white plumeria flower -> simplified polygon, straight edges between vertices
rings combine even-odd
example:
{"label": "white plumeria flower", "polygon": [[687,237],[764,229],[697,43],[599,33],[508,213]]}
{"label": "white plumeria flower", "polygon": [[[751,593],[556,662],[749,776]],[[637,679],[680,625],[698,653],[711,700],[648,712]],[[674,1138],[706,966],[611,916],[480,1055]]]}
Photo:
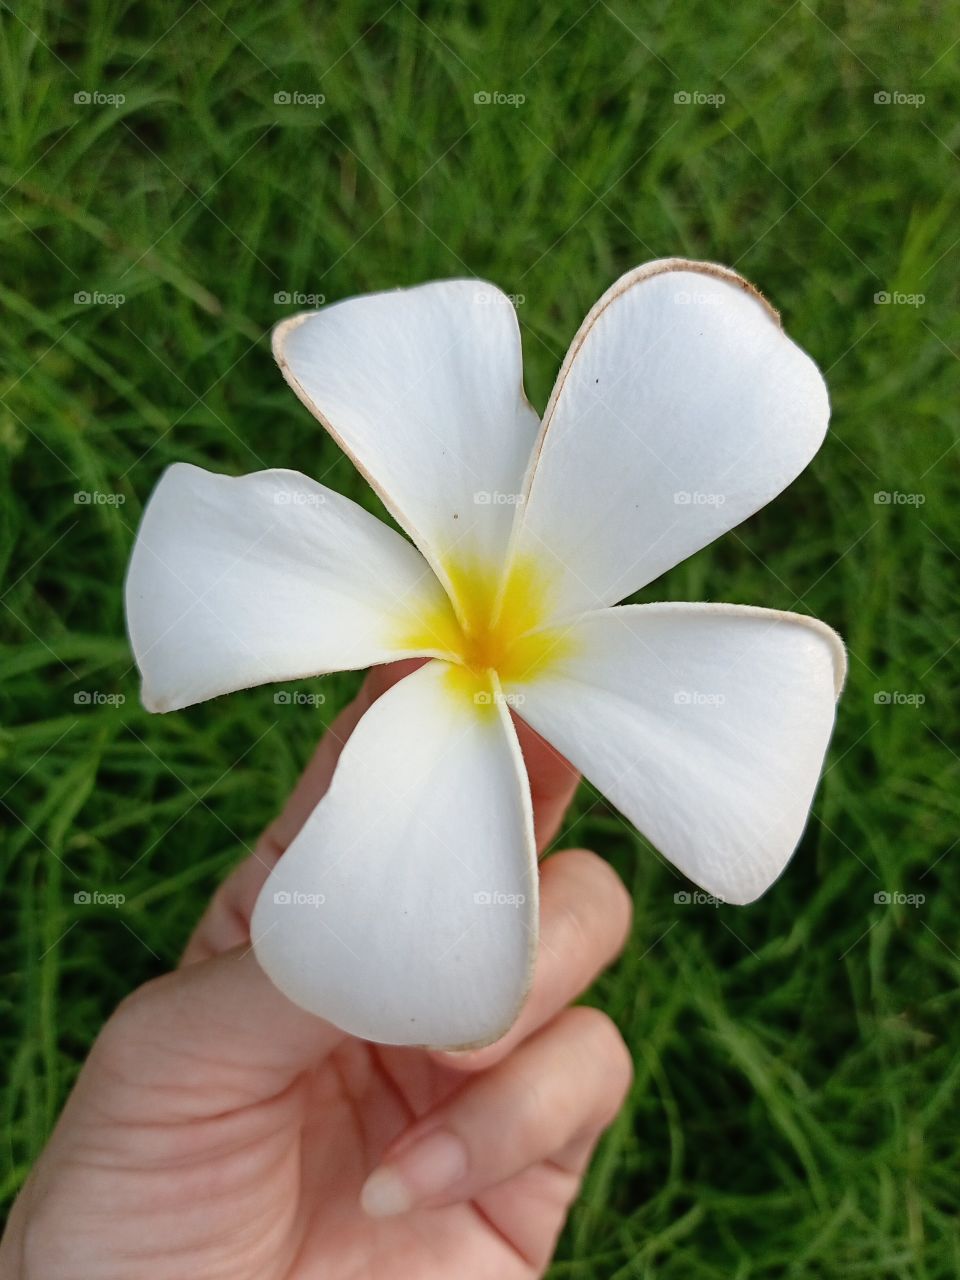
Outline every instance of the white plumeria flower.
{"label": "white plumeria flower", "polygon": [[412,543],[347,499],[295,471],[269,470],[233,479],[180,463],[166,471],[146,508],[125,587],[129,629],[148,709],[167,712],[244,687],[415,657],[430,658],[369,708],[343,750],[329,791],[271,873],[254,910],[251,933],[261,965],[287,997],[353,1034],[387,1043],[466,1047],[495,1040],[514,1022],[530,985],[538,932],[537,868],[530,791],[510,708],[568,759],[690,879],[726,902],[749,903],[779,876],[801,836],[822,766],[846,666],[842,642],[826,624],[795,614],[734,605],[673,602],[611,608],[763,506],[803,471],[824,438],[829,411],[826,387],[813,361],[783,334],[777,313],[738,274],[719,266],[670,259],[639,267],[614,284],[588,315],[565,360],[541,424],[523,392],[519,327],[510,300],[488,283],[459,279],[351,299],[279,324],[273,348],[287,381],[369,480]]}

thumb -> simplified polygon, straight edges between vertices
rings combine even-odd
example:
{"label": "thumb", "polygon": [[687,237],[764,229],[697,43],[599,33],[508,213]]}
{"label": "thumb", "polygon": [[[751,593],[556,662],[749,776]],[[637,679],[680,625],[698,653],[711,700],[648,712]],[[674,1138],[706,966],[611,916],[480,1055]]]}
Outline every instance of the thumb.
{"label": "thumb", "polygon": [[76,1105],[90,1104],[112,1120],[171,1124],[218,1116],[282,1094],[305,1070],[323,1060],[345,1037],[343,1031],[292,1004],[267,978],[248,945],[152,980],[126,998],[103,1028],[80,1077],[75,1095]]}

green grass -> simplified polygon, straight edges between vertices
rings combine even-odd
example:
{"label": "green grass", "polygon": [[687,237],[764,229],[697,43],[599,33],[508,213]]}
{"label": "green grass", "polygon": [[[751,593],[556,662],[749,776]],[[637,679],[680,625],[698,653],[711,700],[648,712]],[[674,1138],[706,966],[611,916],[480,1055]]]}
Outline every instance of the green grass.
{"label": "green grass", "polygon": [[[141,507],[162,469],[176,458],[231,472],[293,466],[377,509],[371,494],[280,380],[267,345],[280,291],[342,296],[453,275],[481,275],[519,296],[530,397],[542,408],[563,353],[587,307],[628,266],[666,254],[735,264],[781,307],[788,330],[826,370],[834,407],[832,434],[811,468],[771,507],[672,573],[650,595],[756,603],[818,614],[847,637],[852,664],[828,767],[801,850],[781,882],[751,909],[676,906],[677,877],[585,786],[569,822],[570,840],[595,846],[617,865],[637,899],[635,935],[624,960],[593,994],[619,1021],[637,1059],[637,1088],[601,1151],[559,1249],[552,1276],[722,1280],[792,1277],[947,1278],[960,1274],[960,1027],[958,899],[958,610],[957,297],[960,124],[956,0],[932,9],[885,0],[873,4],[563,3],[539,7],[353,0],[340,5],[96,1],[75,5],[0,3],[0,294],[3,607],[3,897],[6,1194],[13,1194],[39,1150],[98,1026],[125,991],[173,963],[207,896],[281,804],[325,722],[356,688],[357,677],[327,678],[324,708],[277,707],[268,688],[156,719],[142,711],[123,627],[120,584]],[[95,887],[127,895],[122,909],[74,905],[74,892]],[[878,891],[926,895],[920,907],[875,905]],[[526,95],[518,107],[474,104],[480,90]],[[326,95],[321,107],[274,104],[279,91]],[[874,304],[882,290],[925,295],[923,306]],[[125,295],[122,306],[74,304],[76,291]],[[80,690],[124,695],[123,705],[77,705]],[[925,95],[923,105],[874,103],[877,90]],[[79,91],[126,95],[122,105],[74,104]],[[680,91],[726,95],[722,106],[675,103]],[[76,491],[117,494],[123,505],[76,505]],[[874,503],[877,490],[922,495],[923,505]],[[875,702],[880,690],[923,696],[923,705]]]}

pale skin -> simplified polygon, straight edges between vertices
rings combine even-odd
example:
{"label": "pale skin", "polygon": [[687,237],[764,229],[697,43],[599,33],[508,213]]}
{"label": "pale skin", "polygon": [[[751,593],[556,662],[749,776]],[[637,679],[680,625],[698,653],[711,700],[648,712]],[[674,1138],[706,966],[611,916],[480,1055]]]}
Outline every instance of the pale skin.
{"label": "pale skin", "polygon": [[[400,663],[371,672],[359,696],[332,725],[279,818],[216,893],[188,944],[179,969],[134,991],[104,1025],[50,1140],[14,1207],[0,1251],[0,1280],[319,1280],[525,1280],[542,1275],[597,1141],[625,1098],[631,1077],[630,1056],[613,1022],[597,1010],[569,1005],[619,953],[630,926],[630,897],[609,865],[580,849],[552,854],[541,862],[541,939],[532,991],[517,1022],[496,1044],[465,1054],[377,1046],[351,1037],[295,1007],[267,981],[250,950],[249,917],[262,882],[328,786],[341,746],[371,701],[416,664]],[[538,844],[544,850],[558,830],[578,780],[570,767],[521,725],[521,741],[531,778]]]}

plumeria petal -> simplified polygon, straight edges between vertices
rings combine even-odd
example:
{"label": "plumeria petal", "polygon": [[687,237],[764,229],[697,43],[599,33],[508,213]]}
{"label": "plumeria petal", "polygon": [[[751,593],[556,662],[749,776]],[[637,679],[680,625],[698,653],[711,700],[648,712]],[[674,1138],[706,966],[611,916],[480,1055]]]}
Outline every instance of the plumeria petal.
{"label": "plumeria petal", "polygon": [[450,280],[409,289],[357,297],[283,322],[274,331],[274,353],[287,381],[358,466],[449,587],[457,565],[501,566],[510,533],[513,513],[539,423],[523,392],[520,338],[516,314],[508,298],[493,286],[479,280]]}
{"label": "plumeria petal", "polygon": [[256,954],[271,979],[291,1000],[353,1034],[385,1043],[456,1047],[490,1042],[504,1033],[518,1012],[530,983],[537,928],[537,877],[530,794],[517,739],[504,703],[488,692],[477,701],[477,681],[446,663],[432,661],[398,683],[369,709],[345,745],[329,791],[271,873],[255,907],[251,929]]}
{"label": "plumeria petal", "polygon": [[780,875],[802,834],[834,721],[835,702],[846,670],[842,641],[823,623],[799,615],[733,605],[655,604],[607,609],[585,615],[565,628],[553,664],[529,680],[516,679],[505,689],[522,717],[564,755],[681,870],[710,893],[735,904],[753,901]]}
{"label": "plumeria petal", "polygon": [[[351,501],[294,471],[271,470],[240,477],[218,475],[188,464],[175,464],[165,472],[146,507],[132,554],[126,582],[126,612],[131,643],[143,680],[143,702],[152,711],[169,711],[251,685],[367,666],[399,658],[448,651],[440,633],[447,604],[440,584],[419,552],[405,539]],[[405,647],[403,637],[416,631],[423,643]],[[434,618],[435,638],[424,628]]]}
{"label": "plumeria petal", "polygon": [[602,297],[585,320],[566,357],[546,412],[515,545],[521,559],[538,558],[553,590],[555,613],[566,614],[620,601],[755,512],[792,481],[809,462],[823,439],[829,415],[827,391],[816,365],[782,331],[777,313],[739,276],[725,268],[673,259],[650,263],[624,276]]}

